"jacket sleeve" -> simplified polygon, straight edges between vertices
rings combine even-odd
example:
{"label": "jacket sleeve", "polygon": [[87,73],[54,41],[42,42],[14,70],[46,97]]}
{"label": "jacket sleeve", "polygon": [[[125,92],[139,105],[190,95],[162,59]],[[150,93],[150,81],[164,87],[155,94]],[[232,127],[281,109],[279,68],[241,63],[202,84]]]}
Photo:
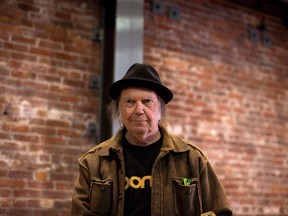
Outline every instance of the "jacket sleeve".
{"label": "jacket sleeve", "polygon": [[90,190],[90,182],[91,182],[88,171],[84,166],[79,165],[79,174],[76,180],[73,193],[72,196],[72,201],[71,216],[91,216],[95,215],[90,210],[89,202]]}
{"label": "jacket sleeve", "polygon": [[215,215],[220,216],[232,216],[233,214],[232,210],[228,202],[226,195],[222,186],[219,180],[210,163],[208,161],[203,168],[200,174],[200,188],[202,200],[202,209],[205,216],[205,212],[213,212]]}

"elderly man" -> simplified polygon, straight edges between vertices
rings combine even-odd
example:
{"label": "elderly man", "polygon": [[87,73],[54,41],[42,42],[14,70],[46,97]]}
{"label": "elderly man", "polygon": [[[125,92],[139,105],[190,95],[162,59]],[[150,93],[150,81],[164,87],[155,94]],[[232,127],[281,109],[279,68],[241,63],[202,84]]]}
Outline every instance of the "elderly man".
{"label": "elderly man", "polygon": [[122,79],[113,83],[109,90],[109,95],[113,100],[110,107],[113,116],[119,120],[122,126],[115,136],[91,149],[79,159],[79,175],[76,181],[72,199],[72,216],[96,215],[131,216],[164,216],[177,215],[181,216],[220,215],[233,215],[223,189],[209,162],[198,147],[174,135],[169,133],[162,124],[165,112],[165,105],[172,100],[173,96],[172,92],[162,84],[158,74],[152,66],[138,63],[131,66]]}

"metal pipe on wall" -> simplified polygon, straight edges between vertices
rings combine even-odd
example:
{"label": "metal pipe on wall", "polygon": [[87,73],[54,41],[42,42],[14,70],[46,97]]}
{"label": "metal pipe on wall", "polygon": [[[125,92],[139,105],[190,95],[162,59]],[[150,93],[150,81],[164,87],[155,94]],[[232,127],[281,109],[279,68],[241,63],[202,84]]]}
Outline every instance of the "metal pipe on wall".
{"label": "metal pipe on wall", "polygon": [[105,109],[106,105],[110,102],[110,98],[108,96],[108,89],[111,84],[122,77],[125,73],[130,65],[136,62],[143,62],[143,42],[144,20],[144,0],[114,0],[112,1],[103,1],[103,18],[104,27],[103,31],[102,70],[101,100],[100,117],[100,141],[103,141],[115,134],[119,127],[118,122],[112,122],[108,116]]}

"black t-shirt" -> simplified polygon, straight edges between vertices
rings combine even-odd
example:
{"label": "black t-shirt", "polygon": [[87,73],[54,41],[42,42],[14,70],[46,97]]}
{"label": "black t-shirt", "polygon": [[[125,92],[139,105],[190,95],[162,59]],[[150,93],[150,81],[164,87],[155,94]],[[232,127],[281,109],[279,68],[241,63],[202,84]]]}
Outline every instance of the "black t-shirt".
{"label": "black t-shirt", "polygon": [[123,144],[125,164],[126,174],[125,200],[124,216],[151,216],[151,187],[152,183],[151,174],[153,164],[160,151],[162,144],[162,137],[154,143],[147,146],[136,146],[129,143],[128,142],[124,136],[123,139]]}

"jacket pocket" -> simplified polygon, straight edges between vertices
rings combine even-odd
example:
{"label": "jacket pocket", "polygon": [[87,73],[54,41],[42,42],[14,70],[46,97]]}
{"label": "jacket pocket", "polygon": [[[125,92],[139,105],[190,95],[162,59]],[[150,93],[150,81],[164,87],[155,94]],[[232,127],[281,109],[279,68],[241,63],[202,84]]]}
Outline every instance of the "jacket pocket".
{"label": "jacket pocket", "polygon": [[91,182],[90,191],[90,202],[89,200],[90,206],[90,210],[98,215],[109,215],[111,210],[112,202],[112,198],[113,194],[112,193],[112,179],[106,179],[102,180],[98,178],[93,177]]}
{"label": "jacket pocket", "polygon": [[175,205],[175,214],[181,216],[192,216],[190,215],[196,216],[200,216],[201,212],[200,208],[199,197],[197,188],[198,186],[198,179],[194,178],[189,182],[189,185],[184,185],[181,178],[175,178],[174,177],[173,182]]}

